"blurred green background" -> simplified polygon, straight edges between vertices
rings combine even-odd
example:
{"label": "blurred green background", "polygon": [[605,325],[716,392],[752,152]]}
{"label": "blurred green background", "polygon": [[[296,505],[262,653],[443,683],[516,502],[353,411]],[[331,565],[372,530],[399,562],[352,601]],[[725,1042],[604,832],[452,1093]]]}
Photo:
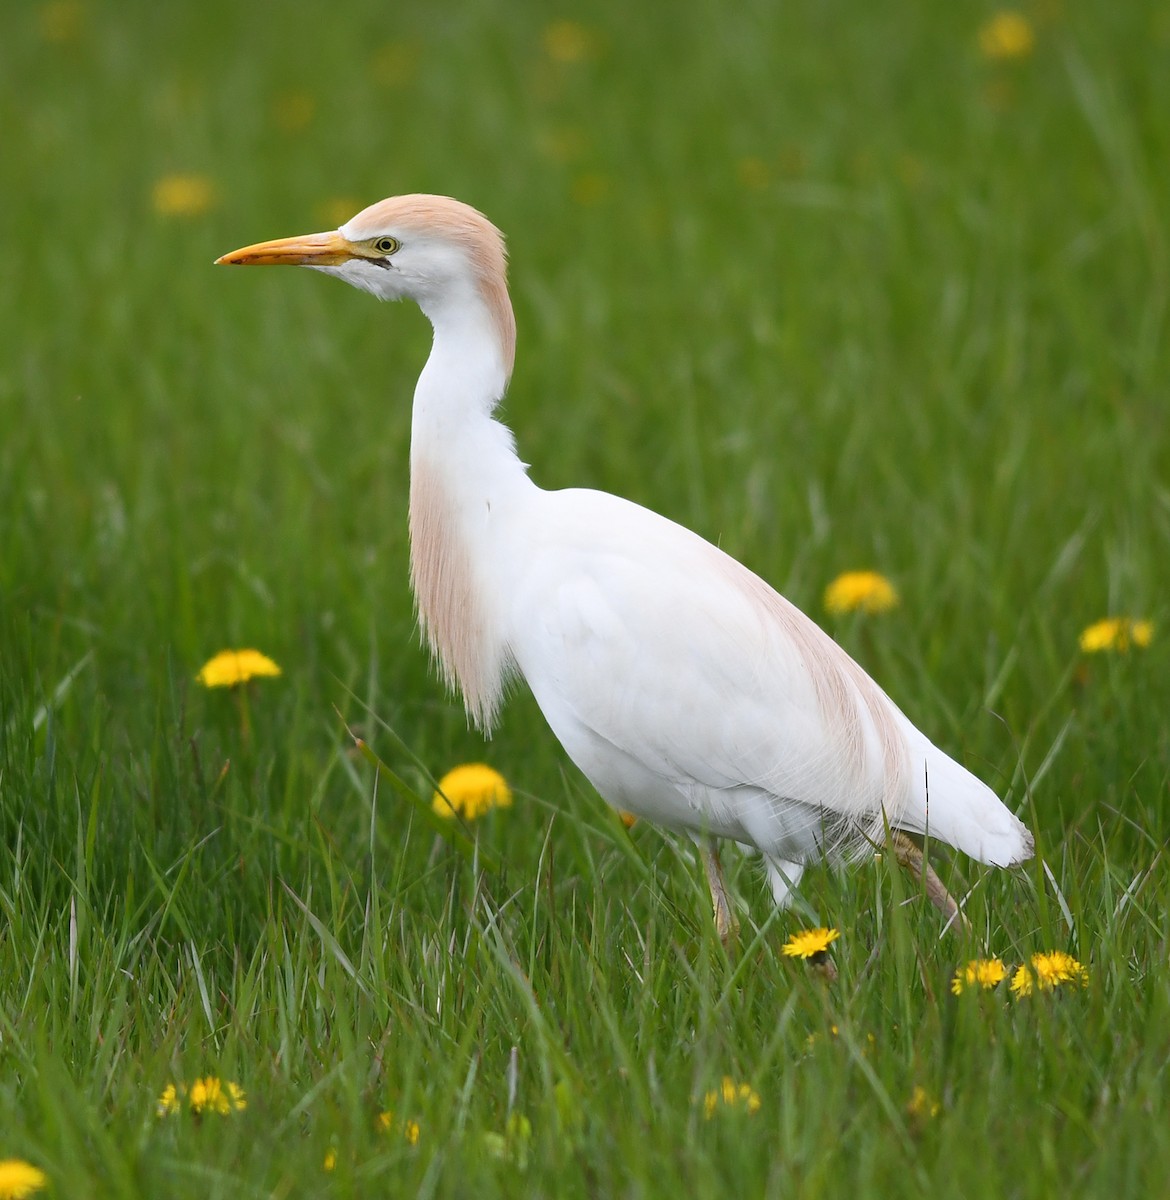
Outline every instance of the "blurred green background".
{"label": "blurred green background", "polygon": [[[1170,13],[1163,4],[1039,1],[1007,16],[979,3],[587,4],[168,4],[59,0],[8,7],[0,23],[0,905],[0,1154],[39,1158],[63,1194],[313,1194],[321,1147],[364,1126],[374,1029],[394,1020],[406,1047],[393,1087],[414,1100],[425,1131],[418,1148],[369,1141],[359,1165],[328,1175],[340,1195],[384,1178],[418,1191],[571,1194],[653,1194],[685,1181],[785,1196],[776,1147],[806,1163],[806,1194],[881,1181],[948,1195],[939,1163],[963,1161],[963,1128],[984,1130],[1004,1168],[985,1194],[1043,1194],[1071,1156],[1083,1180],[1128,1187],[1142,1137],[1147,1167],[1170,1165],[1170,1133],[1151,1138],[1139,1114],[1167,1099],[1153,1062],[1166,1051],[1166,931],[1170,689],[1164,638],[1170,505],[1166,412],[1170,234]],[[214,271],[214,257],[246,242],[334,226],[385,194],[450,193],[479,207],[508,234],[520,350],[504,413],[539,484],[615,490],[691,526],[746,562],[829,628],[931,736],[1000,790],[1034,827],[1045,863],[1017,879],[948,867],[953,888],[974,879],[978,949],[1022,956],[1056,941],[1094,966],[1092,992],[1041,1027],[1000,1025],[999,1067],[1018,1089],[1019,1121],[999,1137],[989,1109],[963,1109],[981,1031],[946,1016],[954,959],[928,915],[914,917],[897,960],[866,966],[894,920],[886,875],[811,877],[804,910],[769,927],[764,972],[744,997],[744,972],[712,946],[696,865],[649,830],[617,831],[521,693],[486,747],[435,679],[417,639],[407,581],[406,499],[410,393],[429,346],[425,319],[311,275]],[[422,797],[454,762],[487,758],[519,794],[482,832],[504,870],[487,878],[440,846],[351,752],[347,723]],[[177,1071],[231,1069],[270,1096],[264,1120],[216,1143],[217,1167],[199,1171],[209,1140],[158,1142],[152,1098]],[[427,987],[453,968],[436,947],[493,945],[501,927],[531,952],[518,958],[538,995],[563,998],[555,1037],[490,951],[455,973],[486,1008],[419,1023],[397,1003],[415,958]],[[792,1116],[790,1068],[809,1033],[793,1013],[863,1030],[896,1020],[899,1074],[856,1053],[844,1078]],[[812,917],[844,928],[842,974],[854,989],[831,998],[776,964],[780,930]],[[507,1055],[539,1026],[521,1069],[536,1136],[526,1177],[512,1153],[496,1175],[469,1130],[504,1128]],[[701,1098],[728,1052],[766,1101],[729,1147],[704,1142]],[[821,594],[837,573],[864,566],[889,576],[902,604],[882,618],[827,619]],[[195,684],[201,663],[227,646],[258,646],[285,672],[236,697]],[[1078,634],[1106,615],[1153,620],[1154,641],[1127,653],[1080,654]],[[902,1097],[925,1062],[952,1132],[921,1141]],[[1076,1029],[1086,1041],[1049,1065],[1058,1099],[1038,1088],[1032,1037],[1069,1044]],[[662,973],[617,987],[649,928],[662,940]],[[733,870],[750,926],[770,920],[757,867]],[[293,993],[318,991],[315,1009],[240,999],[277,986],[278,965]],[[560,1084],[580,1095],[584,1133],[568,1137]],[[598,1019],[597,972],[622,993]],[[312,924],[279,884],[323,904]],[[826,1130],[853,1129],[836,1158]],[[1123,1130],[1108,1153],[1093,1131]]]}

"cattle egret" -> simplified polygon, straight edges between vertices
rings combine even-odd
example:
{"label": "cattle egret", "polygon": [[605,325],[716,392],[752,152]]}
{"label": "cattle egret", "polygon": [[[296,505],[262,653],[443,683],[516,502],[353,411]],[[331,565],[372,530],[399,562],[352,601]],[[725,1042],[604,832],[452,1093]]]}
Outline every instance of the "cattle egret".
{"label": "cattle egret", "polygon": [[948,843],[983,863],[1007,868],[1032,856],[1032,835],[988,787],[929,741],[836,642],[750,570],[693,532],[625,499],[588,489],[543,490],[531,481],[508,429],[493,416],[513,372],[515,335],[502,234],[480,212],[451,198],[409,194],[372,204],[334,231],[258,243],[218,258],[223,265],[307,265],[387,300],[413,299],[433,325],[433,345],[414,392],[410,457],[410,567],[420,624],[443,676],[461,694],[471,722],[490,735],[510,675],[522,676],[568,755],[612,806],[695,838],[707,870],[718,931],[725,940],[736,924],[716,854],[716,838],[731,839],[762,854],[776,904],[784,905],[808,861],[858,861],[892,834],[900,862],[921,869],[933,899],[954,917],[956,909],[903,830]]}

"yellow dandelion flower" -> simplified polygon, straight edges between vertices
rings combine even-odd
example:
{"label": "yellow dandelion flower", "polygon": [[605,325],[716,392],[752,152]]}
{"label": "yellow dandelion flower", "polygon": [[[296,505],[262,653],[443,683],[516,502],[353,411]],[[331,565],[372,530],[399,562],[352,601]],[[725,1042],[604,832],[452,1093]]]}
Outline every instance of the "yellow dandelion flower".
{"label": "yellow dandelion flower", "polygon": [[721,1106],[743,1111],[750,1115],[755,1114],[761,1107],[760,1095],[747,1083],[736,1083],[731,1076],[724,1076],[719,1088],[707,1092],[704,1097],[704,1118],[710,1120]]}
{"label": "yellow dandelion flower", "polygon": [[175,1084],[168,1083],[158,1098],[156,1109],[157,1117],[162,1118],[176,1114],[181,1110],[181,1104]]}
{"label": "yellow dandelion flower", "polygon": [[1103,619],[1087,627],[1079,637],[1080,649],[1087,654],[1108,651],[1126,653],[1132,647],[1144,648],[1149,646],[1153,638],[1154,628],[1152,621],[1125,617]]}
{"label": "yellow dandelion flower", "polygon": [[1021,965],[1013,975],[1010,986],[1012,992],[1018,997],[1030,996],[1036,991],[1051,991],[1065,984],[1083,987],[1087,986],[1089,977],[1088,969],[1070,955],[1060,951],[1033,954],[1029,964]]}
{"label": "yellow dandelion flower", "polygon": [[82,32],[85,20],[85,11],[83,6],[75,0],[58,0],[41,6],[38,15],[38,23],[41,35],[45,41],[58,44],[78,39]]}
{"label": "yellow dandelion flower", "polygon": [[165,176],[155,182],[152,192],[152,200],[155,211],[163,216],[192,217],[202,215],[214,205],[216,198],[216,188],[206,176],[190,173],[178,173]]}
{"label": "yellow dandelion flower", "polygon": [[972,960],[955,972],[951,984],[951,992],[957,996],[970,989],[991,989],[996,987],[1007,975],[1005,964],[999,958]]}
{"label": "yellow dandelion flower", "polygon": [[223,1115],[247,1108],[246,1094],[236,1083],[229,1081],[225,1083],[216,1077],[209,1076],[197,1079],[189,1088],[184,1084],[168,1083],[159,1096],[156,1107],[157,1117],[162,1118],[181,1112],[184,1100],[194,1114],[215,1113]]}
{"label": "yellow dandelion flower", "polygon": [[916,1085],[906,1106],[907,1113],[912,1117],[918,1119],[934,1117],[940,1112],[940,1105],[922,1085]]}
{"label": "yellow dandelion flower", "polygon": [[258,677],[280,676],[282,671],[274,661],[254,649],[223,650],[205,663],[195,679],[208,688],[236,686]]}
{"label": "yellow dandelion flower", "polygon": [[[806,1045],[807,1049],[812,1050],[817,1046],[821,1039],[821,1034],[817,1032],[810,1032],[806,1038]],[[835,1024],[831,1024],[829,1031],[830,1037],[836,1039],[839,1035],[839,1027]]]}
{"label": "yellow dandelion flower", "polygon": [[335,1170],[337,1159],[337,1153],[335,1148],[331,1147],[326,1152],[323,1162],[323,1170],[329,1172]]}
{"label": "yellow dandelion flower", "polygon": [[599,48],[598,38],[593,32],[578,22],[563,18],[547,25],[542,34],[542,43],[546,56],[555,62],[566,63],[574,63],[586,60],[594,56]]}
{"label": "yellow dandelion flower", "polygon": [[618,815],[621,822],[626,829],[630,829],[638,822],[638,817],[634,814],[624,810],[619,810]]}
{"label": "yellow dandelion flower", "polygon": [[824,606],[829,613],[838,615],[858,610],[872,614],[888,611],[898,604],[900,598],[888,578],[874,571],[852,571],[841,574],[829,584],[824,595]]}
{"label": "yellow dandelion flower", "polygon": [[227,1115],[234,1111],[243,1110],[247,1105],[245,1094],[235,1082],[224,1083],[216,1077],[209,1076],[198,1079],[192,1084],[187,1096],[189,1107],[195,1114],[212,1113]]}
{"label": "yellow dandelion flower", "polygon": [[[413,1146],[418,1144],[421,1133],[420,1125],[416,1120],[408,1119],[402,1123],[402,1134],[404,1139],[408,1144]],[[387,1133],[391,1131],[394,1125],[395,1114],[393,1110],[388,1110],[378,1114],[375,1120],[375,1124],[378,1131]]]}
{"label": "yellow dandelion flower", "polygon": [[992,61],[1008,61],[1026,58],[1034,51],[1035,37],[1032,25],[1022,13],[1014,10],[1003,10],[993,15],[980,29],[978,35],[979,48],[984,57]]}
{"label": "yellow dandelion flower", "polygon": [[484,764],[475,763],[462,765],[451,770],[440,780],[432,801],[433,810],[440,816],[451,818],[458,814],[466,820],[474,820],[495,808],[506,808],[512,806],[512,795],[504,778],[495,770]]}
{"label": "yellow dandelion flower", "polygon": [[18,1159],[0,1160],[0,1200],[24,1200],[35,1192],[45,1188],[48,1182],[46,1174],[29,1163]]}
{"label": "yellow dandelion flower", "polygon": [[809,959],[825,954],[830,944],[839,937],[838,929],[817,928],[797,932],[790,937],[781,950],[785,956]]}

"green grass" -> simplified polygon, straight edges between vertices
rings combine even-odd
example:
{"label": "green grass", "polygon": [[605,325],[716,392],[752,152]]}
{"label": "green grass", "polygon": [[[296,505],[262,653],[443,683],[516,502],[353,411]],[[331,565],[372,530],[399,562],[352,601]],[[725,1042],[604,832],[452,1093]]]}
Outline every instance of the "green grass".
{"label": "green grass", "polygon": [[[37,1163],[58,1196],[697,1195],[986,1197],[1161,1194],[1170,1166],[1170,894],[1167,349],[1170,344],[1170,20],[1153,2],[1037,5],[1035,54],[997,66],[977,54],[984,4],[645,6],[594,0],[573,14],[586,32],[580,62],[550,57],[540,5],[156,5],[87,0],[7,12],[0,47],[0,252],[0,1155]],[[939,854],[943,878],[970,897],[971,936],[952,937],[887,862],[809,876],[797,910],[773,915],[758,863],[728,855],[745,934],[729,955],[714,938],[701,870],[687,848],[639,825],[628,836],[566,761],[528,696],[517,694],[487,746],[435,680],[413,629],[405,525],[409,397],[428,345],[425,320],[309,274],[213,271],[212,258],[244,242],[331,225],[321,206],[415,189],[453,193],[478,205],[509,233],[521,344],[506,413],[540,484],[598,486],[630,496],[715,538],[818,617],[823,586],[841,570],[872,565],[895,580],[903,604],[887,617],[826,624],[927,731],[1007,796],[1037,831],[1038,861],[1009,874]],[[485,758],[509,778],[518,800],[482,823],[477,859],[463,858],[354,747],[351,730],[419,797],[452,764]],[[1014,964],[1040,949],[1066,949],[1090,968],[1088,988],[1029,1000],[949,995],[955,966],[989,951]],[[193,682],[203,660],[232,645],[257,645],[285,668],[238,703]],[[231,1117],[157,1119],[159,1092],[208,1073],[241,1084],[249,1106]],[[1159,631],[1147,651],[1083,659],[1077,633],[1113,612],[1153,618]],[[815,920],[840,928],[833,986],[778,953],[787,934]],[[203,215],[166,218],[151,207],[154,182],[176,171],[206,175],[217,200]],[[727,1074],[756,1088],[760,1111],[705,1119],[703,1097]],[[532,1123],[501,1160],[490,1151],[513,1111]],[[919,1086],[941,1106],[917,1117],[906,1107]]]}

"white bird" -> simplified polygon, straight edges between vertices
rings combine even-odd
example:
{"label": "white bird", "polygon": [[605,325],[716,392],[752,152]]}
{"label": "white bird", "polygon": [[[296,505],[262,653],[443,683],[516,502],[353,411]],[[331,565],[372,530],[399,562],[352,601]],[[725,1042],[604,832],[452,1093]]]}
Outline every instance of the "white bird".
{"label": "white bird", "polygon": [[713,839],[729,838],[763,855],[776,904],[783,905],[810,860],[859,861],[893,833],[901,862],[922,868],[935,902],[954,916],[954,905],[903,831],[946,842],[981,862],[1006,868],[1032,856],[1032,834],[986,785],[930,742],[834,640],[748,568],[688,529],[622,498],[590,489],[543,490],[530,479],[510,431],[492,416],[513,373],[515,335],[502,234],[479,211],[449,197],[409,194],[376,202],[334,231],[259,243],[222,256],[217,263],[244,265],[299,264],[330,274],[385,300],[413,299],[433,325],[433,345],[414,392],[410,457],[410,571],[421,627],[446,681],[461,693],[469,718],[489,735],[511,674],[522,676],[566,752],[611,806],[692,836],[701,848],[721,937],[736,927]]}

